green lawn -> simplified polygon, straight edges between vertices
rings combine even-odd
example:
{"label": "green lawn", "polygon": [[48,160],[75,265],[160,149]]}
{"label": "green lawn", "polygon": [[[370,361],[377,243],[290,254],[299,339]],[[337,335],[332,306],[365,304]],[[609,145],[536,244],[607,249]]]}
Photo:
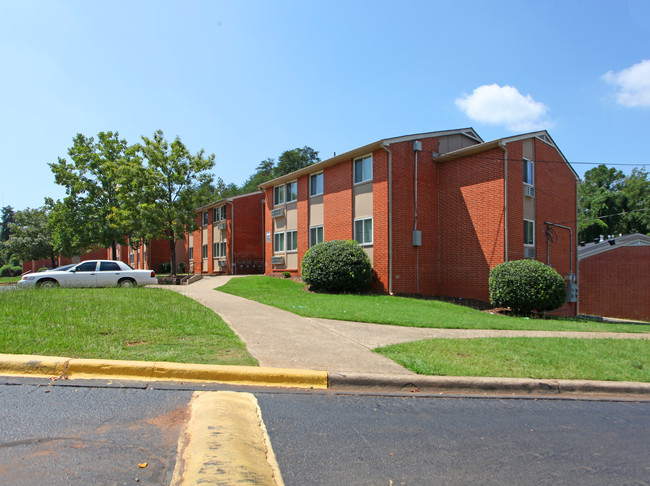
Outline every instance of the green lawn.
{"label": "green lawn", "polygon": [[15,277],[0,277],[0,283],[15,282],[19,281],[21,277],[19,276]]}
{"label": "green lawn", "polygon": [[280,308],[307,317],[312,317],[417,327],[472,329],[577,331],[650,332],[650,325],[613,324],[582,320],[550,319],[532,319],[493,315],[466,307],[439,301],[381,295],[330,294],[312,293],[305,291],[305,285],[291,280],[260,276],[253,276],[232,279],[218,290]]}
{"label": "green lawn", "polygon": [[104,288],[93,289],[18,290],[0,293],[0,353],[49,355],[79,358],[96,358],[179,362],[209,364],[258,365],[257,361],[247,351],[245,345],[217,314],[189,298],[168,290],[147,288]]}
{"label": "green lawn", "polygon": [[482,339],[434,339],[388,346],[374,350],[416,373],[425,375],[510,377],[546,379],[578,379],[616,381],[650,382],[650,342],[644,340],[541,338],[486,338]]}

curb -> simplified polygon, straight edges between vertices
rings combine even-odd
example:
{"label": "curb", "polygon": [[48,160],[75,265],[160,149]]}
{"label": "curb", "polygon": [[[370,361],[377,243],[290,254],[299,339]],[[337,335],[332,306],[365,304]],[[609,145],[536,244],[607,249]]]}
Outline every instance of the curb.
{"label": "curb", "polygon": [[427,376],[419,375],[389,375],[354,373],[329,373],[329,389],[357,389],[390,391],[435,392],[447,393],[451,392],[464,393],[517,393],[551,395],[568,394],[632,395],[637,397],[650,398],[650,383],[597,381],[583,380],[560,380],[516,378],[482,377]]}
{"label": "curb", "polygon": [[323,371],[237,366],[205,365],[163,362],[87,359],[74,359],[70,358],[28,355],[14,355],[0,354],[0,375],[42,377],[61,379],[87,379],[116,378],[128,380],[137,380],[199,382],[214,382],[231,384],[324,389],[328,387],[328,373]]}

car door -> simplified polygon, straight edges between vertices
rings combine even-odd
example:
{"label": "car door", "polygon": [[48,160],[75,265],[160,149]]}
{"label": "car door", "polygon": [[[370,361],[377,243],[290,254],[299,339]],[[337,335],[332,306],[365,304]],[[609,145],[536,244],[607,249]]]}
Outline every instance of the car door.
{"label": "car door", "polygon": [[123,270],[117,262],[111,261],[101,261],[99,266],[99,270],[97,273],[97,286],[100,287],[116,286],[122,274]]}
{"label": "car door", "polygon": [[95,287],[97,284],[97,274],[96,270],[98,262],[96,261],[86,261],[81,263],[74,268],[66,286],[73,287]]}

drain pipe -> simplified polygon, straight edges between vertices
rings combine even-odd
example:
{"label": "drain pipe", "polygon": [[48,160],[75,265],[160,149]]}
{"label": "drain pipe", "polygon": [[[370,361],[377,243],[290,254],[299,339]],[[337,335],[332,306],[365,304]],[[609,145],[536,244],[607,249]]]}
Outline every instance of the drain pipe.
{"label": "drain pipe", "polygon": [[234,254],[234,230],[235,226],[234,207],[232,200],[225,201],[231,206],[231,249],[230,253],[231,257],[231,274],[236,274],[236,270]]}
{"label": "drain pipe", "polygon": [[499,142],[499,146],[504,152],[504,262],[508,262],[508,231],[509,227],[508,222],[508,154],[507,147],[504,141]]}
{"label": "drain pipe", "polygon": [[417,230],[418,214],[418,154],[422,149],[422,141],[413,141],[414,161],[414,218],[413,241],[413,245],[416,249],[416,294],[419,295],[419,249],[421,245],[421,232]]}
{"label": "drain pipe", "polygon": [[392,153],[388,144],[382,143],[381,146],[388,154],[388,228],[389,234],[388,271],[388,291],[389,295],[393,295],[393,239],[392,220],[393,222],[392,213]]}

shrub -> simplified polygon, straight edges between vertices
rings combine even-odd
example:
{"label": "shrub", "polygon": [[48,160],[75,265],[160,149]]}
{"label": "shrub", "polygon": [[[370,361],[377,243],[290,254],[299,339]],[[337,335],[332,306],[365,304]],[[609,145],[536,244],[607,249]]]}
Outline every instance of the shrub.
{"label": "shrub", "polygon": [[282,276],[285,278],[289,278],[291,277],[291,273],[288,271],[284,271],[283,273],[282,271]]}
{"label": "shrub", "polygon": [[493,268],[490,273],[489,282],[490,300],[493,305],[503,307],[510,307],[516,314],[529,314],[532,310],[541,311],[548,311],[556,309],[562,306],[566,298],[566,285],[563,278],[556,270],[536,260],[517,260],[503,263]]}
{"label": "shrub", "polygon": [[185,262],[181,261],[178,265],[179,271],[180,273],[184,274],[186,270],[186,266]]}
{"label": "shrub", "polygon": [[157,273],[166,274],[166,273],[170,273],[171,266],[170,263],[166,262],[163,262],[159,264]]}
{"label": "shrub", "polygon": [[303,280],[315,291],[344,292],[356,292],[364,289],[370,284],[372,277],[372,265],[368,256],[361,246],[355,241],[332,240],[318,244],[310,248],[306,253],[302,261],[301,270]]}
{"label": "shrub", "polygon": [[22,267],[20,266],[16,266],[8,264],[4,265],[5,266],[0,267],[0,277],[13,277],[21,275],[22,271]]}
{"label": "shrub", "polygon": [[45,267],[41,267],[36,271],[38,272],[42,272],[49,271],[50,269],[50,268],[43,266]]}

